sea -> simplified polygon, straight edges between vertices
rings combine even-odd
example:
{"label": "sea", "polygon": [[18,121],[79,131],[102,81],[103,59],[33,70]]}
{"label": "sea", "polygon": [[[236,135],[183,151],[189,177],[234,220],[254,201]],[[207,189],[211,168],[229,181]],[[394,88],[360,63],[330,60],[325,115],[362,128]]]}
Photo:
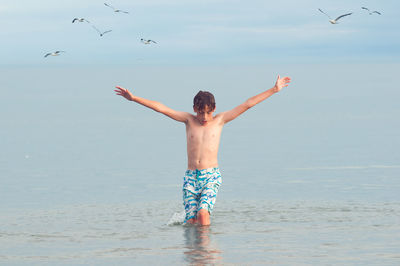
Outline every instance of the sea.
{"label": "sea", "polygon": [[[400,92],[395,80],[400,65],[387,63],[319,64],[305,64],[249,66],[165,67],[50,66],[1,67],[0,80],[0,265],[400,265]],[[185,225],[181,189],[183,176],[187,167],[185,130],[184,125],[118,96],[113,91],[117,85],[129,88],[134,94],[161,102],[174,109],[192,112],[192,98],[198,90],[210,90],[216,97],[217,113],[232,108],[265,89],[272,87],[278,74],[293,78],[290,85],[226,125],[222,134],[219,155],[219,165],[223,180],[209,226]]]}

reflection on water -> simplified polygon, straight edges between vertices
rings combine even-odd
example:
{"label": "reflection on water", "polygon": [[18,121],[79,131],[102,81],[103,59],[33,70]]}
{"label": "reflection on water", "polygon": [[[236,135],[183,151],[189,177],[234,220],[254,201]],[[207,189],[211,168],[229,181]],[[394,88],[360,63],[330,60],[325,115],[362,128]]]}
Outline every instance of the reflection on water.
{"label": "reflection on water", "polygon": [[217,248],[216,244],[212,241],[211,232],[210,226],[205,226],[189,225],[185,227],[184,235],[185,241],[185,247],[186,251],[184,252],[185,256],[185,260],[192,265],[212,265],[216,264],[221,263],[222,259],[221,254],[222,252]]}

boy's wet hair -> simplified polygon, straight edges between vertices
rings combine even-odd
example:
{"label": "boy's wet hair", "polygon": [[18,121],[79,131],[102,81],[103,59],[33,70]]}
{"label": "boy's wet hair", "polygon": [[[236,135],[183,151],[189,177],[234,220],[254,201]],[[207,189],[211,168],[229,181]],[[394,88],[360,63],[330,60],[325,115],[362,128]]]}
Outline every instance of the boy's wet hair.
{"label": "boy's wet hair", "polygon": [[215,99],[212,93],[211,93],[207,91],[202,91],[200,90],[196,95],[194,98],[193,103],[193,107],[197,109],[198,110],[204,110],[207,105],[212,110],[216,109],[215,108]]}

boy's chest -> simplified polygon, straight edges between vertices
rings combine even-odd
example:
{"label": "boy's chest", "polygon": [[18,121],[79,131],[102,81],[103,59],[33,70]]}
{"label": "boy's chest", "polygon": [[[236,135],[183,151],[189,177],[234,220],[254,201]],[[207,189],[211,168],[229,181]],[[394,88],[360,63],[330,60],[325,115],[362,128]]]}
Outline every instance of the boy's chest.
{"label": "boy's chest", "polygon": [[196,126],[188,127],[187,130],[187,135],[188,141],[193,142],[218,142],[220,138],[222,128],[221,126],[213,125],[209,125],[205,126]]}

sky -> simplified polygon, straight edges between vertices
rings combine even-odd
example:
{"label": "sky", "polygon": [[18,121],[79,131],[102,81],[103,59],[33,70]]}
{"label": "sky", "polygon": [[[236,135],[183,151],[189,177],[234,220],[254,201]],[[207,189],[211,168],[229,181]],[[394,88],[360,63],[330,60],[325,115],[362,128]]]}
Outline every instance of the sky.
{"label": "sky", "polygon": [[[370,0],[358,1],[322,1],[312,0],[306,1],[286,0],[276,1],[254,0],[245,1],[231,0],[204,0],[198,1],[176,0],[165,1],[159,0],[134,1],[122,0],[114,0],[106,2],[119,9],[126,10],[130,14],[116,13],[104,5],[104,1],[90,0],[53,1],[49,0],[31,1],[27,0],[0,0],[0,21],[2,28],[0,35],[2,42],[0,54],[2,67],[16,66],[67,65],[115,65],[119,66],[162,65],[187,65],[244,64],[251,65],[277,63],[382,62],[399,62],[400,56],[399,11],[400,4],[397,0],[374,1]],[[319,12],[318,7],[334,18],[350,11],[354,14],[341,19],[337,25],[331,25],[325,15]],[[45,54],[58,50],[67,51],[60,56],[44,58]],[[369,15],[361,6],[380,11],[382,15]],[[74,17],[88,19],[92,23],[71,23]],[[90,25],[95,25],[100,31],[113,30],[101,37]],[[155,40],[157,44],[145,45],[140,42],[141,38]]]}

